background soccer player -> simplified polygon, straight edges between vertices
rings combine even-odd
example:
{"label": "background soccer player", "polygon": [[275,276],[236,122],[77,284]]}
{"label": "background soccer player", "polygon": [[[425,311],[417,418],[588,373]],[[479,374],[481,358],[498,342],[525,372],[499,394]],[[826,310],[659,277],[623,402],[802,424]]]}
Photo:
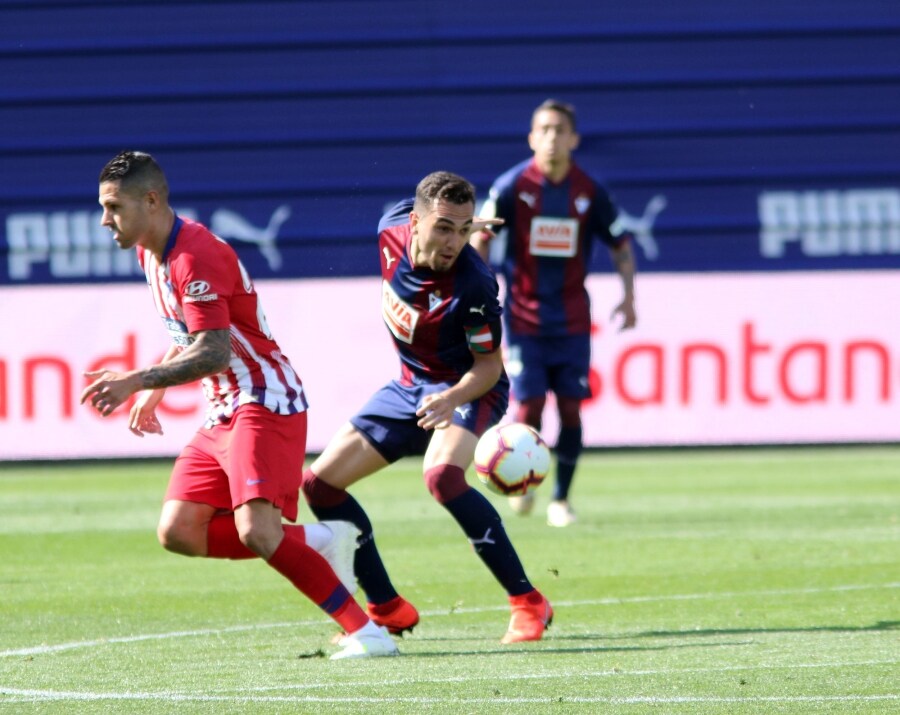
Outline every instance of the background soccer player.
{"label": "background soccer player", "polygon": [[321,519],[351,520],[362,532],[355,562],[356,574],[367,596],[369,616],[395,633],[414,627],[419,614],[392,586],[376,548],[371,523],[359,503],[345,491],[349,486],[404,456],[424,454],[424,480],[432,495],[458,522],[480,557],[508,594],[513,615],[502,643],[540,639],[553,614],[549,603],[531,584],[497,513],[485,496],[467,484],[464,472],[471,463],[478,437],[503,416],[508,405],[508,386],[500,351],[501,330],[497,283],[490,270],[468,243],[471,233],[485,225],[474,221],[475,193],[468,181],[451,173],[438,172],[425,177],[417,187],[415,200],[401,201],[381,219],[379,245],[382,274],[382,314],[401,359],[401,378],[386,385],[337,433],[304,475],[304,492],[313,511]]}
{"label": "background soccer player", "polygon": [[[486,261],[489,257],[500,266],[507,288],[504,317],[512,391],[519,404],[516,419],[540,430],[548,390],[555,394],[561,427],[556,444],[556,477],[547,515],[549,525],[565,527],[577,519],[568,497],[582,446],[581,402],[591,394],[588,379],[590,364],[590,304],[585,284],[593,237],[607,245],[624,288],[624,297],[612,314],[622,314],[622,330],[636,325],[634,298],[635,266],[628,235],[617,222],[618,211],[605,190],[574,163],[572,153],[579,144],[574,107],[555,100],[546,100],[534,111],[528,141],[534,156],[509,169],[495,181],[481,213],[484,218],[502,217],[506,223],[489,248],[492,234],[481,232],[472,236],[472,243]],[[534,506],[534,492],[510,499],[514,510],[528,514]]]}
{"label": "background soccer player", "polygon": [[94,379],[80,396],[106,417],[137,392],[148,390],[131,408],[129,427],[135,435],[162,432],[154,411],[168,387],[201,380],[208,403],[207,421],[175,461],[157,531],[163,547],[183,555],[228,558],[261,557],[351,634],[333,659],[397,654],[396,646],[388,634],[371,621],[349,593],[356,588],[351,566],[359,530],[344,521],[304,526],[282,525],[282,518],[296,520],[307,427],[305,394],[300,380],[268,329],[252,282],[231,247],[201,225],[177,216],[168,203],[168,186],[163,171],[148,153],[123,151],[106,165],[100,174],[99,201],[103,209],[102,220],[121,249],[135,248],[156,306],[173,340],[162,364],[125,373],[101,370],[87,374]]}

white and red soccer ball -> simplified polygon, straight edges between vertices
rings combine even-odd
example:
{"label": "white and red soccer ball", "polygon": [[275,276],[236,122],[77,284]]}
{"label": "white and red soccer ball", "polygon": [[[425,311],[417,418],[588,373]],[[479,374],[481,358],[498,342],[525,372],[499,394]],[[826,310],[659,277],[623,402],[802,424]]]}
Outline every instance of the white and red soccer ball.
{"label": "white and red soccer ball", "polygon": [[550,450],[536,430],[527,425],[519,423],[509,423],[495,426],[487,430],[478,441],[474,456],[474,468],[479,479],[490,491],[507,496],[520,496],[539,485],[543,481],[550,469]]}

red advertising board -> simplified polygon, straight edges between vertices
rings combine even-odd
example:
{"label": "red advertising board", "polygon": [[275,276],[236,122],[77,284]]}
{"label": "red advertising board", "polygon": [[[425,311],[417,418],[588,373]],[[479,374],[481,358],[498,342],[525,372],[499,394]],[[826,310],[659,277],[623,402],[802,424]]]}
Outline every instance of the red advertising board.
{"label": "red advertising board", "polygon": [[[585,440],[590,447],[630,446],[880,442],[900,441],[900,338],[895,315],[900,274],[894,271],[760,274],[646,274],[638,280],[639,328],[622,333],[606,320],[621,291],[614,276],[592,276],[589,283],[596,318],[591,379],[596,395],[584,406]],[[142,284],[15,287],[0,289],[5,339],[0,351],[0,460],[175,455],[203,421],[203,400],[198,386],[170,389],[159,411],[165,435],[136,438],[125,427],[126,410],[104,419],[77,403],[87,369],[130,369],[157,360],[167,348],[167,337]],[[400,373],[381,315],[379,278],[292,281],[260,281],[257,286],[273,333],[302,376],[310,401],[309,450],[318,451],[376,387]],[[549,408],[544,425],[549,439],[555,437],[555,421]]]}

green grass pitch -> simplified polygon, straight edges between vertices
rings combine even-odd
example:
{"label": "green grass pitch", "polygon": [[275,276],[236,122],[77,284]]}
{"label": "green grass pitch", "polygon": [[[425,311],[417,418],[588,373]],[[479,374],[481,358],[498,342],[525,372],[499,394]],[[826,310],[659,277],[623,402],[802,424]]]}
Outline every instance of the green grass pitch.
{"label": "green grass pitch", "polygon": [[420,608],[423,623],[400,643],[402,658],[331,662],[333,624],[264,563],[190,559],[166,553],[155,542],[155,523],[169,468],[166,462],[29,465],[0,464],[0,712],[5,713],[643,713],[900,713],[900,448],[877,447],[591,453],[581,464],[573,494],[580,521],[570,529],[550,529],[542,518],[551,485],[539,487],[537,512],[528,518],[513,516],[502,498],[492,495],[531,577],[556,606],[556,620],[543,641],[506,647],[498,644],[509,620],[505,596],[480,563],[454,522],[425,492],[417,461],[403,461],[353,488],[370,513],[383,554],[398,588]]}

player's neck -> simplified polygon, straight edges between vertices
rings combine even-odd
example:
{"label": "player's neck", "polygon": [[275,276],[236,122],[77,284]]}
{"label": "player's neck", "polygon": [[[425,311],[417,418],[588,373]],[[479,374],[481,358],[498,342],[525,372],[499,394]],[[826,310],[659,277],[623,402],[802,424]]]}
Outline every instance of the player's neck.
{"label": "player's neck", "polygon": [[147,241],[143,244],[144,248],[153,254],[159,262],[161,262],[176,218],[174,210],[169,206],[153,229],[148,237]]}
{"label": "player's neck", "polygon": [[552,183],[556,184],[562,182],[568,175],[572,166],[571,160],[567,160],[558,162],[543,162],[537,161],[538,168],[545,178]]}

